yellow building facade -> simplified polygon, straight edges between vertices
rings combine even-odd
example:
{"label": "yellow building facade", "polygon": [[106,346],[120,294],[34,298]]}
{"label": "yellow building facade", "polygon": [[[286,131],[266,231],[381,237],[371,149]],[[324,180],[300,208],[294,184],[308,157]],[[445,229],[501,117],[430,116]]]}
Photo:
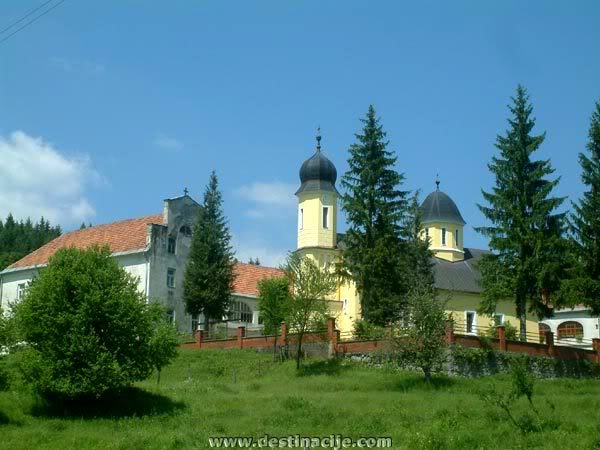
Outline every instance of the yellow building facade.
{"label": "yellow building facade", "polygon": [[[458,332],[480,334],[495,322],[509,323],[518,328],[519,323],[516,317],[514,303],[508,301],[499,303],[493,316],[482,315],[477,312],[482,296],[477,260],[487,251],[464,247],[464,221],[457,206],[450,197],[439,189],[439,181],[436,181],[436,190],[429,194],[421,205],[424,228],[422,234],[423,239],[429,239],[430,247],[434,254],[435,286],[440,296],[448,299],[447,312],[452,316]],[[317,135],[316,152],[302,164],[300,171],[300,186],[296,193],[298,204],[297,252],[314,260],[325,270],[341,256],[344,235],[337,234],[337,216],[340,200],[336,186],[337,174],[335,166],[321,151],[321,136]],[[331,314],[336,317],[337,328],[342,332],[353,332],[355,322],[361,319],[360,299],[354,282],[340,284],[331,299]],[[528,333],[538,333],[538,321],[528,319],[527,326]]]}

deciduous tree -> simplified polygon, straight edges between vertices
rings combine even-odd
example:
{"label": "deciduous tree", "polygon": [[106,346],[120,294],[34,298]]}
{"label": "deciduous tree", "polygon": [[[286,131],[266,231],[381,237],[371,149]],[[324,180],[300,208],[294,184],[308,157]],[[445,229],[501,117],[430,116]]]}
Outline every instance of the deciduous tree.
{"label": "deciduous tree", "polygon": [[[110,390],[122,388],[148,377],[155,368],[159,370],[175,356],[175,328],[166,322],[163,309],[156,303],[148,304],[144,295],[139,292],[137,280],[127,273],[110,254],[110,250],[106,247],[85,250],[73,248],[59,250],[29,287],[24,299],[16,305],[15,318],[21,337],[27,344],[22,356],[24,376],[42,395],[70,398],[92,395],[97,397]],[[156,345],[158,335],[162,345]]]}

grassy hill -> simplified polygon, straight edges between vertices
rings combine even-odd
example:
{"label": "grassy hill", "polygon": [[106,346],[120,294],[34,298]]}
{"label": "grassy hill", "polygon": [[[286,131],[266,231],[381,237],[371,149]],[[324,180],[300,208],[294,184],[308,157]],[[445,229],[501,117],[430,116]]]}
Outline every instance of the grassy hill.
{"label": "grassy hill", "polygon": [[[536,381],[534,399],[536,406],[548,420],[542,432],[520,433],[506,418],[501,410],[484,402],[478,394],[494,385],[500,389],[510,387],[510,377],[502,376],[479,379],[443,378],[427,386],[418,374],[365,367],[349,363],[312,362],[301,376],[297,375],[292,362],[281,364],[271,362],[271,356],[247,351],[205,351],[187,350],[181,352],[176,362],[162,373],[160,385],[150,379],[125,392],[92,404],[50,406],[37,399],[19,382],[14,383],[12,391],[0,393],[0,448],[21,449],[157,449],[208,448],[208,437],[218,435],[261,437],[265,434],[276,436],[296,435],[323,436],[338,434],[353,437],[392,436],[394,448],[468,449],[487,448],[600,448],[600,385],[599,381],[567,379]],[[520,399],[515,414],[525,414],[528,409],[527,400]]]}

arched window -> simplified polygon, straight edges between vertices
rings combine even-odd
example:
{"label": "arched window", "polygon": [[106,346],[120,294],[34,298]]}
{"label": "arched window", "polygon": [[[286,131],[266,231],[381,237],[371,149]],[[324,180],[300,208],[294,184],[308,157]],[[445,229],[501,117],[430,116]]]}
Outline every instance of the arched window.
{"label": "arched window", "polygon": [[233,301],[230,312],[230,317],[232,320],[247,323],[252,323],[252,311],[250,307],[244,302],[238,301]]}
{"label": "arched window", "polygon": [[545,343],[546,337],[546,332],[550,332],[551,331],[550,327],[547,324],[541,323],[538,324],[539,337],[540,343]]}
{"label": "arched window", "polygon": [[189,236],[188,237],[192,235],[192,231],[190,227],[188,225],[184,225],[180,228],[179,232],[185,236]]}
{"label": "arched window", "polygon": [[560,324],[557,329],[558,339],[569,338],[583,338],[583,326],[578,322],[572,321],[568,321]]}

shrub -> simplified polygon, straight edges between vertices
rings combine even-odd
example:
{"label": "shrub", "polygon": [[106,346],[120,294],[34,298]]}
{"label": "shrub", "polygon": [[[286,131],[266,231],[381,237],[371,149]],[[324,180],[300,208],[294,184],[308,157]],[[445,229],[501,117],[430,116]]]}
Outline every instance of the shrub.
{"label": "shrub", "polygon": [[386,329],[377,325],[371,323],[365,320],[361,319],[354,322],[354,337],[360,340],[372,340],[381,339],[385,337],[386,333]]}
{"label": "shrub", "polygon": [[109,390],[122,388],[148,377],[155,368],[159,370],[173,358],[177,340],[174,328],[164,322],[164,311],[156,304],[147,304],[144,295],[138,291],[136,279],[122,269],[110,255],[109,249],[105,247],[86,250],[72,248],[59,250],[50,260],[48,265],[32,283],[24,300],[16,306],[15,316],[19,329],[27,345],[23,352],[21,368],[25,379],[31,383],[37,392],[47,396],[72,398],[84,395],[98,397]]}

